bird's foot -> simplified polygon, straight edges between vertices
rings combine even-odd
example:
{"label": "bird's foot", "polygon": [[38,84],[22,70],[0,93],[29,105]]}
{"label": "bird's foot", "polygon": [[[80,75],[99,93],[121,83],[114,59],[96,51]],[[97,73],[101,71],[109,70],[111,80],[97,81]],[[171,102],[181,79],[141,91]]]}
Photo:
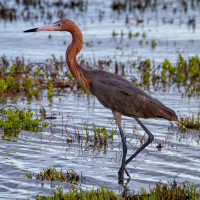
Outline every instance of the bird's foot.
{"label": "bird's foot", "polygon": [[118,172],[118,175],[119,183],[123,183],[124,179],[124,170],[126,174],[128,177],[128,179],[129,181],[131,177],[130,176],[126,168],[122,169],[122,167],[121,167]]}
{"label": "bird's foot", "polygon": [[124,179],[124,168],[123,171],[121,167],[118,172],[118,177],[119,183],[123,183]]}

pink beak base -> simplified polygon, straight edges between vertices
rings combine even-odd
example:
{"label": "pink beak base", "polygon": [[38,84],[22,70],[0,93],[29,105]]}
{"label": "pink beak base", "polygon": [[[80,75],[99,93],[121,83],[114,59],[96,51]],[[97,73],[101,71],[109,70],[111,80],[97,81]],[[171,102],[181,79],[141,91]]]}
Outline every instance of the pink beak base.
{"label": "pink beak base", "polygon": [[57,27],[53,24],[50,25],[38,28],[28,29],[30,30],[26,30],[23,32],[31,32],[44,31],[56,31],[57,29]]}

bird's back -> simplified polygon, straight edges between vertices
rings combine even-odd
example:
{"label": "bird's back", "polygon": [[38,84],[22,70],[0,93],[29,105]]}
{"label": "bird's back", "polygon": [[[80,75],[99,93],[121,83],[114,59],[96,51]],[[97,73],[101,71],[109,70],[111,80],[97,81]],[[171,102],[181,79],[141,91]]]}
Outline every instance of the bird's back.
{"label": "bird's back", "polygon": [[177,117],[176,113],[172,110],[168,108],[158,100],[152,97],[134,84],[119,76],[111,73],[99,70],[91,71],[90,70],[89,74],[91,81],[91,90],[93,94],[97,97],[101,104],[113,111],[119,112],[123,115],[131,117],[144,118],[164,118],[171,121],[177,121]]}

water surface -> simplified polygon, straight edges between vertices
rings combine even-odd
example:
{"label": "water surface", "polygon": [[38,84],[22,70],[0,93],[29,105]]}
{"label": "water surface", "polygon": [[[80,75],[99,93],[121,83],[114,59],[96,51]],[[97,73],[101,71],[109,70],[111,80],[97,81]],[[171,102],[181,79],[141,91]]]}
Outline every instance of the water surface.
{"label": "water surface", "polygon": [[[103,107],[95,97],[78,92],[61,93],[52,97],[53,102],[50,107],[46,91],[44,91],[40,99],[29,102],[18,99],[16,103],[9,99],[6,104],[12,104],[20,108],[29,108],[38,114],[40,108],[44,107],[48,115],[54,115],[57,119],[49,121],[57,127],[46,127],[42,133],[36,133],[28,131],[21,131],[17,137],[5,138],[0,140],[0,186],[1,198],[20,199],[32,199],[38,194],[50,194],[54,189],[48,181],[44,181],[44,185],[39,181],[26,178],[26,173],[36,174],[46,167],[55,166],[58,171],[61,167],[65,170],[74,169],[78,174],[82,172],[86,179],[80,184],[82,189],[98,188],[102,185],[117,192],[123,191],[124,187],[118,184],[117,174],[121,163],[121,142],[111,111]],[[91,42],[91,48],[84,44],[80,55],[86,60],[91,61],[110,58],[113,62],[108,70],[114,72],[114,61],[131,62],[139,58],[144,59],[148,58],[160,64],[166,57],[174,64],[180,52],[186,59],[199,53],[199,22],[200,16],[197,8],[193,10],[189,5],[188,12],[184,13],[181,9],[174,15],[170,8],[163,11],[160,5],[155,13],[150,8],[142,13],[137,10],[133,12],[113,12],[110,6],[110,2],[103,3],[99,1],[88,1],[87,11],[81,13],[79,10],[67,10],[67,17],[77,22],[83,32],[85,42]],[[148,189],[159,182],[165,183],[172,182],[175,178],[178,182],[189,181],[198,185],[200,181],[200,162],[198,136],[199,132],[193,132],[187,129],[187,134],[183,137],[175,124],[171,125],[169,121],[149,119],[150,120],[142,120],[155,137],[154,141],[126,167],[132,178],[126,187],[131,190],[140,191],[141,187]],[[71,41],[71,37],[69,33],[22,33],[27,29],[42,26],[46,23],[58,20],[54,15],[51,20],[32,20],[25,21],[21,19],[12,22],[1,20],[0,27],[1,36],[0,41],[1,56],[5,55],[10,59],[20,56],[33,62],[43,62],[53,54],[58,57],[64,56],[66,47]],[[181,94],[176,88],[165,91],[161,90],[154,91],[151,87],[150,94],[181,115],[187,116],[192,112],[197,113],[200,107],[199,97],[188,98],[187,94]],[[83,122],[88,122],[90,130],[94,122],[98,128],[105,126],[107,131],[111,132],[112,128],[116,129],[113,141],[109,140],[106,147],[100,147],[84,140],[80,143],[75,139],[76,130],[85,137]],[[123,117],[122,125],[128,142],[128,157],[132,155],[140,145],[140,140],[145,133],[132,118]],[[147,36],[145,40],[155,40],[157,44],[156,48],[152,49],[150,44],[138,44],[144,31]],[[130,65],[125,65],[126,75],[137,75],[137,69],[132,69]],[[196,20],[196,29],[188,26],[188,19],[194,15]],[[128,34],[130,30],[134,33],[139,32],[140,36],[129,39]],[[70,183],[61,183],[66,191],[70,188]],[[144,19],[143,23],[137,25],[135,17]],[[156,147],[159,143],[164,145],[160,152]],[[128,14],[130,23],[125,25],[125,19]],[[73,139],[72,143],[66,142],[70,135]],[[111,37],[114,30],[117,34],[116,38]],[[99,18],[99,12],[103,12],[103,18]],[[124,35],[122,40],[120,34],[123,29]],[[164,18],[167,22],[163,24]],[[173,19],[173,23],[168,22]],[[51,39],[47,38],[51,34]],[[66,40],[66,45],[62,44]],[[52,185],[57,185],[56,181]],[[61,101],[58,100],[61,95]]]}

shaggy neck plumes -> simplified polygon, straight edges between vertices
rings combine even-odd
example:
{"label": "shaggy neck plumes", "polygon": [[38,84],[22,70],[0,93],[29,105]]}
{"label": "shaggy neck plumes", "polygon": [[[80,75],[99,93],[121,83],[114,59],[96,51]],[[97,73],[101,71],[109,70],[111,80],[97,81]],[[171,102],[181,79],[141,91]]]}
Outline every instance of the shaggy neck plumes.
{"label": "shaggy neck plumes", "polygon": [[67,49],[66,54],[66,59],[69,69],[72,74],[81,85],[86,89],[90,91],[91,91],[90,84],[90,79],[86,69],[84,69],[77,63],[76,58],[77,55],[80,51],[82,47],[83,41],[83,37],[81,32],[79,28],[75,23],[69,21],[68,30],[72,35],[72,42]]}

